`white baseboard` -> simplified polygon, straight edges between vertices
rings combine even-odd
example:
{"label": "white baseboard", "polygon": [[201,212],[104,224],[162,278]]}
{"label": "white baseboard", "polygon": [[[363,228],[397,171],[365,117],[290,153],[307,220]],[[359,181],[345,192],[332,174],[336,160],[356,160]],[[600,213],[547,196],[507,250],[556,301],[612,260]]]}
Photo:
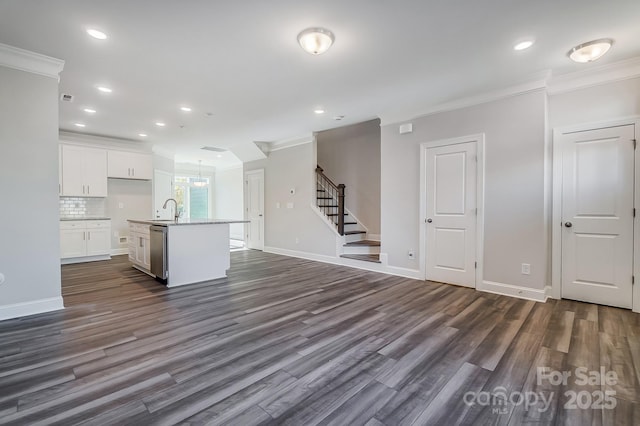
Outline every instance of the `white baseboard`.
{"label": "white baseboard", "polygon": [[377,241],[381,241],[381,235],[379,234],[368,234],[367,239]]}
{"label": "white baseboard", "polygon": [[111,249],[111,255],[114,256],[128,254],[129,252],[129,251],[128,247],[123,248]]}
{"label": "white baseboard", "polygon": [[544,289],[532,289],[530,288],[495,282],[484,280],[481,286],[477,286],[477,290],[497,294],[541,302],[545,302],[547,298],[546,288]]}
{"label": "white baseboard", "polygon": [[21,317],[43,313],[58,310],[64,309],[64,306],[62,297],[55,297],[53,298],[43,299],[39,300],[8,305],[0,306],[0,320],[4,320]]}
{"label": "white baseboard", "polygon": [[61,265],[80,263],[98,261],[103,261],[111,259],[111,254],[106,254],[108,255],[88,256],[72,258],[67,258],[61,259]]}
{"label": "white baseboard", "polygon": [[263,251],[269,253],[299,258],[337,265],[350,267],[374,272],[378,272],[392,275],[421,280],[420,275],[420,271],[390,266],[386,265],[385,259],[381,254],[381,261],[384,263],[376,263],[323,255],[313,253],[291,250],[265,246]]}
{"label": "white baseboard", "polygon": [[545,300],[548,298],[550,298],[554,299],[553,294],[553,290],[552,286],[548,285],[546,286],[545,287],[545,296],[546,296]]}

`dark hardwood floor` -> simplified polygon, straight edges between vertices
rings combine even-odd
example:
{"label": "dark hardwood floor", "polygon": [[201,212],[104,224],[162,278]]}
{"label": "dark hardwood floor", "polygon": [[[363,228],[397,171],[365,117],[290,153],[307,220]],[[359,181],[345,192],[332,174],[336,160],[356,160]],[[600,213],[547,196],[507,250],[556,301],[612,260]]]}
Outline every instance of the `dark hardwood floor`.
{"label": "dark hardwood floor", "polygon": [[[232,252],[232,266],[227,279],[169,290],[131,267],[123,255],[107,262],[63,266],[64,311],[0,322],[0,424],[47,425],[93,424],[98,425],[198,424],[385,425],[523,424],[640,425],[640,316],[624,310],[569,301],[536,303],[443,284],[424,282],[253,251]],[[604,383],[591,376],[591,383],[582,384],[582,374],[602,369],[607,375]],[[560,379],[562,372],[571,372],[564,382]]]}

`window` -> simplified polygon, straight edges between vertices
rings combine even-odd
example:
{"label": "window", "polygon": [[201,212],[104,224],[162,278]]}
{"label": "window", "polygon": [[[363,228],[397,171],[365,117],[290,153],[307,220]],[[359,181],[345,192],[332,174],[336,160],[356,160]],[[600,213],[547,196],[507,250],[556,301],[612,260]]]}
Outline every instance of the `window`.
{"label": "window", "polygon": [[176,176],[175,181],[175,199],[177,200],[178,210],[183,218],[200,219],[204,219],[210,216],[209,211],[210,205],[209,201],[210,197],[210,178],[198,177]]}

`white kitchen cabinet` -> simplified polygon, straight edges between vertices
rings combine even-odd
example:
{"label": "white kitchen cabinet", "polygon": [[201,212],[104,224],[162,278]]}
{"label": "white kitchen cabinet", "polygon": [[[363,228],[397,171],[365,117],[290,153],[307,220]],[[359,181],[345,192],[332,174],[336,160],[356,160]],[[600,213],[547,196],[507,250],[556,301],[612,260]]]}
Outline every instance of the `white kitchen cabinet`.
{"label": "white kitchen cabinet", "polygon": [[149,225],[129,222],[129,259],[137,269],[139,269],[146,273],[150,273],[150,234]]}
{"label": "white kitchen cabinet", "polygon": [[74,263],[97,260],[103,260],[110,259],[111,246],[110,235],[111,226],[109,220],[80,220],[76,221],[60,221],[60,250],[62,263]]}
{"label": "white kitchen cabinet", "polygon": [[151,180],[153,174],[152,157],[148,154],[108,150],[108,163],[107,174],[109,178],[133,179],[142,180]]}
{"label": "white kitchen cabinet", "polygon": [[62,145],[62,196],[107,197],[107,151],[103,149],[92,148],[70,145]]}

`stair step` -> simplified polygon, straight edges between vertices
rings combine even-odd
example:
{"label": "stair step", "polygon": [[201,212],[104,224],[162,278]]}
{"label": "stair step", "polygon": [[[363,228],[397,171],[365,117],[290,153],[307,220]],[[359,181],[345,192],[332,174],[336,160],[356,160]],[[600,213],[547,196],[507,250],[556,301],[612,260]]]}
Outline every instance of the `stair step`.
{"label": "stair step", "polygon": [[378,254],[353,255],[348,254],[344,254],[340,256],[343,258],[351,259],[355,260],[366,261],[376,263],[381,263]]}
{"label": "stair step", "polygon": [[366,231],[358,230],[354,231],[347,231],[343,234],[347,235],[364,234],[366,234]]}
{"label": "stair step", "polygon": [[330,200],[334,198],[331,197],[317,197],[318,200]]}
{"label": "stair step", "polygon": [[318,207],[336,208],[339,206],[335,205],[327,204],[329,205],[318,205]]}
{"label": "stair step", "polygon": [[379,247],[380,245],[380,241],[370,240],[360,240],[362,241],[357,241],[351,242],[344,244],[345,247],[354,246],[375,246]]}
{"label": "stair step", "polygon": [[317,189],[317,192],[327,192],[323,189]]}
{"label": "stair step", "polygon": [[344,225],[357,225],[357,222],[344,222]]}
{"label": "stair step", "polygon": [[[339,214],[335,213],[329,213],[331,214],[327,214],[327,216],[339,216]],[[344,213],[344,216],[348,216],[348,213]]]}

